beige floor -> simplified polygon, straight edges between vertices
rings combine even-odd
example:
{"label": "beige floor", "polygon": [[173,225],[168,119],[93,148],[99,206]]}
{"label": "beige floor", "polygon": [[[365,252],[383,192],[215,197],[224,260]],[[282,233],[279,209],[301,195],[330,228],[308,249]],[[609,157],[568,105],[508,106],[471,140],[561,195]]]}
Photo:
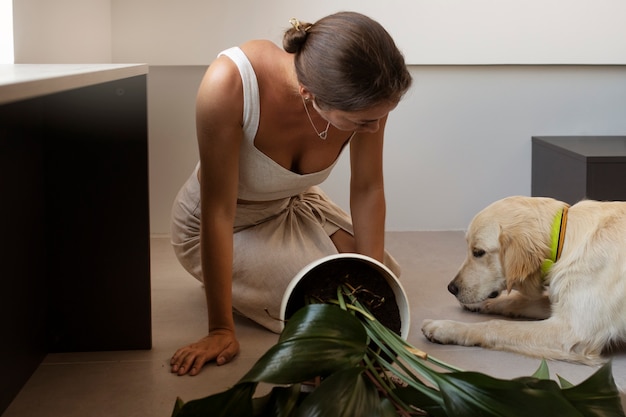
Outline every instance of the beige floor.
{"label": "beige floor", "polygon": [[[169,417],[176,397],[190,400],[220,391],[237,381],[259,356],[275,342],[276,336],[244,320],[237,321],[242,352],[232,364],[220,367],[211,364],[197,377],[179,377],[169,373],[168,360],[175,349],[200,337],[206,330],[205,306],[201,286],[179,266],[170,249],[167,239],[155,237],[152,241],[153,350],[145,351],[52,354],[48,356],[2,417],[69,417],[78,416]],[[388,234],[387,246],[403,267],[402,282],[411,299],[412,326],[409,341],[416,346],[443,360],[468,370],[481,371],[497,377],[509,378],[532,374],[539,364],[539,360],[508,353],[472,348],[431,344],[420,333],[420,324],[423,318],[455,318],[470,321],[484,320],[489,318],[463,311],[445,288],[466,254],[462,232],[398,232]],[[589,367],[551,361],[549,369],[574,383],[581,382],[594,371]],[[613,366],[616,383],[626,391],[626,351],[616,355]],[[621,399],[626,405],[626,395]]]}

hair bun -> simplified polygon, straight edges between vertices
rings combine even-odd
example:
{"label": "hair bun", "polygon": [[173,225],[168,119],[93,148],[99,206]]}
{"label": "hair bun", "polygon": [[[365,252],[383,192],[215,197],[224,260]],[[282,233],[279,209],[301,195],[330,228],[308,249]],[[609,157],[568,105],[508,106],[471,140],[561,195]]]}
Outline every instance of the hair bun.
{"label": "hair bun", "polygon": [[291,28],[287,29],[284,34],[283,39],[283,47],[286,52],[291,53],[297,53],[303,46],[308,36],[310,28],[314,25],[308,23],[300,22],[297,18],[290,19]]}

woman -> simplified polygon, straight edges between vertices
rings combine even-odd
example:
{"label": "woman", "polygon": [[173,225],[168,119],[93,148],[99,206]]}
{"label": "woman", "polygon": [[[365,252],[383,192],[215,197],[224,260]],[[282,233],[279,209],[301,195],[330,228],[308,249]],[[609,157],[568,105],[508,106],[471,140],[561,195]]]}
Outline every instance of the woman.
{"label": "woman", "polygon": [[[196,117],[200,162],[177,196],[172,215],[172,244],[181,263],[191,274],[204,283],[208,307],[209,333],[202,339],[178,350],[171,359],[172,373],[196,375],[206,362],[215,360],[219,366],[228,362],[239,352],[233,317],[234,310],[277,332],[282,327],[276,319],[284,290],[291,279],[310,261],[338,252],[357,252],[384,262],[398,274],[399,267],[384,251],[385,205],[382,162],[383,133],[388,113],[395,108],[412,83],[402,55],[387,32],[376,22],[358,13],[342,12],[324,18],[312,25],[291,19],[292,27],[285,32],[282,50],[269,41],[251,41],[221,53],[208,69],[198,90]],[[350,195],[351,217],[329,200],[317,186],[329,175],[341,152],[350,143],[351,176]]]}

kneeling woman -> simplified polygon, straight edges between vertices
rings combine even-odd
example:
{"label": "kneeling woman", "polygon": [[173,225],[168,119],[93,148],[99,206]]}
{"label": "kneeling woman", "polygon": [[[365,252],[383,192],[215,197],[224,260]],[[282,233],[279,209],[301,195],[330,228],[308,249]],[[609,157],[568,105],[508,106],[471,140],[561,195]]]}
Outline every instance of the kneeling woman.
{"label": "kneeling woman", "polygon": [[[292,19],[292,27],[284,33],[283,49],[268,41],[252,41],[222,52],[207,70],[198,91],[196,120],[200,162],[177,196],[172,213],[172,243],[180,262],[192,275],[205,284],[209,321],[208,336],[178,350],[171,359],[172,373],[196,375],[206,362],[228,363],[239,351],[233,317],[233,310],[276,332],[282,325],[271,316],[277,317],[284,290],[292,278],[307,264],[322,257],[339,252],[357,252],[380,260],[399,275],[398,264],[384,252],[385,205],[382,162],[384,128],[389,112],[395,108],[410,86],[411,80],[402,55],[385,29],[376,22],[358,13],[343,12],[325,17],[312,25]],[[351,166],[350,197],[351,217],[331,201],[317,185],[327,178],[343,150],[349,144]]]}

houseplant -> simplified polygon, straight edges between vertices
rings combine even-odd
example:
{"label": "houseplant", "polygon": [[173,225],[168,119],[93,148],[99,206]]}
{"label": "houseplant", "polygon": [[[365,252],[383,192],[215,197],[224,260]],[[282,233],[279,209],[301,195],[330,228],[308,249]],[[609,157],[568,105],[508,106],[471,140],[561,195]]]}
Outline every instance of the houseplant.
{"label": "houseplant", "polygon": [[[463,371],[429,356],[411,346],[396,333],[388,329],[372,316],[353,294],[354,288],[339,286],[335,300],[304,306],[290,318],[278,340],[233,387],[221,393],[185,403],[177,399],[172,417],[254,417],[259,416],[304,417],[321,416],[344,417],[401,417],[425,415],[437,417],[468,416],[503,416],[510,417],[534,415],[555,417],[562,416],[624,417],[619,394],[612,377],[610,361],[584,382],[575,386],[560,378],[558,382],[548,379],[549,375],[545,361],[532,376],[507,380],[497,379],[481,373]],[[275,385],[268,395],[254,398],[255,390],[260,381]]]}

